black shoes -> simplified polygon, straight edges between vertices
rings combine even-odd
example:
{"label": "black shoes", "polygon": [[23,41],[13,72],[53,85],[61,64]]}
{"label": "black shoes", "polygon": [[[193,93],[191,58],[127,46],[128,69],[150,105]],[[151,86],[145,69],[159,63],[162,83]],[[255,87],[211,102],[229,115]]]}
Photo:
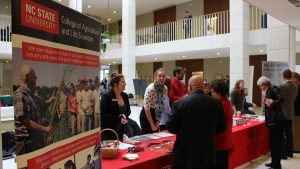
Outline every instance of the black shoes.
{"label": "black shoes", "polygon": [[282,169],[281,166],[281,165],[276,166],[271,163],[267,163],[266,165],[265,163],[265,166],[270,168],[271,169]]}
{"label": "black shoes", "polygon": [[266,163],[265,166],[268,167],[272,167],[272,163]]}

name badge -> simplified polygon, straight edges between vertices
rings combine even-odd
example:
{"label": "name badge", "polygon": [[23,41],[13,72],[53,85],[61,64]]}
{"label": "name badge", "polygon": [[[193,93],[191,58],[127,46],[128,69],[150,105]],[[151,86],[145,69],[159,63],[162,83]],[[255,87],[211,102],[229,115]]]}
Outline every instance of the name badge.
{"label": "name badge", "polygon": [[119,101],[116,99],[112,99],[112,101]]}

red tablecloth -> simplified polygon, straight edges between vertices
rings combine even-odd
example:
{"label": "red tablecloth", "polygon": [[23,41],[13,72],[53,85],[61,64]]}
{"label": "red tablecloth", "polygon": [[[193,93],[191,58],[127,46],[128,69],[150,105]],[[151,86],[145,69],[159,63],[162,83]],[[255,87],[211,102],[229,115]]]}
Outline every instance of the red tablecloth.
{"label": "red tablecloth", "polygon": [[157,152],[153,150],[151,150],[146,146],[150,143],[161,143],[165,140],[170,140],[175,141],[176,137],[174,135],[173,137],[169,137],[163,138],[157,140],[153,140],[141,143],[142,144],[137,145],[137,146],[146,148],[144,152],[138,152],[140,158],[138,160],[134,161],[130,161],[122,159],[122,155],[128,153],[124,150],[119,150],[118,158],[114,159],[102,159],[102,169],[117,169],[121,168],[132,169],[160,169],[164,167],[169,166],[171,162],[171,154],[169,153],[165,153]]}
{"label": "red tablecloth", "polygon": [[[263,121],[261,122],[250,120],[247,125],[241,126],[237,126],[233,127],[233,150],[229,158],[229,168],[232,169],[250,161],[258,157],[259,156],[268,152],[268,133]],[[122,160],[122,155],[126,153],[126,151],[120,149],[117,159],[102,159],[102,169],[117,169],[121,168],[132,169],[160,169],[164,167],[169,166],[171,162],[171,154],[169,153],[165,154],[151,150],[147,147],[144,152],[139,152],[140,159],[133,161]],[[155,140],[145,142],[137,146],[145,147],[152,142],[158,142],[160,143],[164,140],[176,140],[175,136],[171,137]]]}
{"label": "red tablecloth", "polygon": [[248,121],[247,125],[239,126],[234,126],[232,131],[233,133],[233,150],[229,158],[229,168],[232,169],[250,161],[258,157],[263,154],[267,153],[269,149],[269,134],[264,122],[254,121],[255,120],[252,120]]}

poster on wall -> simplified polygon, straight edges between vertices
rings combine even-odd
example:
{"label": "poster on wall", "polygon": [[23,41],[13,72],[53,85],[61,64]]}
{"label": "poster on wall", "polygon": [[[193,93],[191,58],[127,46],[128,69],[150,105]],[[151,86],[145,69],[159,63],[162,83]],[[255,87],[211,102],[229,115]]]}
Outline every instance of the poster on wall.
{"label": "poster on wall", "polygon": [[16,160],[18,169],[22,168],[35,169],[91,168],[100,169],[99,151],[100,135],[99,119],[100,115],[99,75],[100,55],[100,32],[101,24],[97,21],[76,11],[49,0],[12,0],[12,21],[13,27],[12,34],[13,77],[16,147]]}
{"label": "poster on wall", "polygon": [[287,62],[268,61],[267,61],[263,61],[262,64],[262,75],[268,77],[271,81],[272,85],[274,85],[278,86],[283,83],[282,73],[285,69],[289,69],[289,66]]}

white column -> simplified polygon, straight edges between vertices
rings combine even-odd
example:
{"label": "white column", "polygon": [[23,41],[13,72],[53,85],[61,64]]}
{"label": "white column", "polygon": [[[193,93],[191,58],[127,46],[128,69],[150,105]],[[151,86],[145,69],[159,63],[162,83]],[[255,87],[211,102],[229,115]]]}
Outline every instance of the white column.
{"label": "white column", "polygon": [[267,60],[270,61],[280,61],[289,63],[290,68],[293,72],[295,70],[296,56],[296,33],[295,29],[283,23],[275,18],[269,15],[268,16],[268,31],[267,52]]}
{"label": "white column", "polygon": [[79,11],[77,12],[82,12],[82,0],[69,0],[69,7],[73,9]]}
{"label": "white column", "polygon": [[233,89],[234,85],[237,80],[242,79],[246,82],[246,86],[248,86],[250,80],[249,79],[249,48],[248,44],[249,30],[249,4],[243,0],[230,0],[230,90]]}
{"label": "white column", "polygon": [[125,79],[127,84],[126,88],[126,92],[129,93],[135,94],[133,82],[133,79],[135,79],[136,69],[136,60],[135,56],[136,52],[136,45],[135,41],[136,29],[136,4],[135,0],[122,0],[122,74],[127,78]]}

